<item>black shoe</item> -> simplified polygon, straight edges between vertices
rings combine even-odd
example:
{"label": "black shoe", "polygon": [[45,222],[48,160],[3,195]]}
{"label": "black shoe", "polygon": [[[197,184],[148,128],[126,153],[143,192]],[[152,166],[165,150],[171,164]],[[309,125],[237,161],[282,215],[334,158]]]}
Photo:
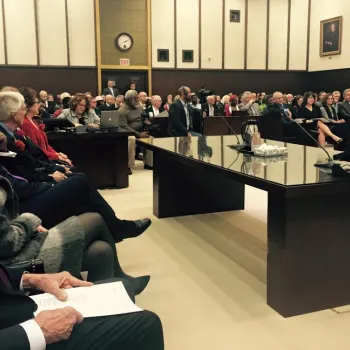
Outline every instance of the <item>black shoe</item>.
{"label": "black shoe", "polygon": [[139,154],[137,154],[136,156],[135,154],[135,159],[138,160],[142,161],[143,160],[143,156]]}
{"label": "black shoe", "polygon": [[133,174],[130,168],[128,168],[128,175],[132,175]]}
{"label": "black shoe", "polygon": [[153,170],[153,167],[146,164],[144,164],[144,169],[151,170]]}
{"label": "black shoe", "polygon": [[130,238],[134,238],[139,236],[149,228],[152,222],[149,218],[133,221],[124,221],[123,229],[122,230],[121,235],[123,239]]}

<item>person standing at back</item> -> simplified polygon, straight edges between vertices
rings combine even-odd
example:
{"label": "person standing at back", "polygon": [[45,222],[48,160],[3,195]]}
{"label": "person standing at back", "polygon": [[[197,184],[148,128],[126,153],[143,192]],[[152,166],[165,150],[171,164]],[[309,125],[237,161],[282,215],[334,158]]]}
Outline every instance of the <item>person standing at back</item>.
{"label": "person standing at back", "polygon": [[110,80],[107,82],[107,86],[103,91],[103,95],[107,96],[108,95],[112,95],[114,98],[118,96],[119,95],[119,91],[114,86],[114,82]]}

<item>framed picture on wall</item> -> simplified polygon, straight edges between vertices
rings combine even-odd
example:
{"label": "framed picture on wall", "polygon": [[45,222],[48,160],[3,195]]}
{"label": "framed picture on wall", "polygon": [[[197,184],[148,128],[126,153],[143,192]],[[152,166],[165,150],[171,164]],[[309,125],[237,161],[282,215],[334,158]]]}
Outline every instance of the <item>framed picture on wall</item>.
{"label": "framed picture on wall", "polygon": [[342,16],[337,17],[321,21],[320,26],[320,56],[326,56],[337,55],[341,54],[342,36],[342,24],[343,19]]}
{"label": "framed picture on wall", "polygon": [[169,49],[158,49],[157,52],[157,56],[158,58],[157,57],[158,62],[169,62]]}
{"label": "framed picture on wall", "polygon": [[187,62],[192,62],[194,61],[193,54],[193,50],[182,50],[182,61],[186,63]]}

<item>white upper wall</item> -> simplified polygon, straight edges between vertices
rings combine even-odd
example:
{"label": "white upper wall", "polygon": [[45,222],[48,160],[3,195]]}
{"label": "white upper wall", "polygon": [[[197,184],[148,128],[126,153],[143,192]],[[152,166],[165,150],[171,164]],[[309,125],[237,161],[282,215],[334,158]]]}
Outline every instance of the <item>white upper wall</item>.
{"label": "white upper wall", "polygon": [[[313,0],[311,10],[310,42],[309,71],[315,71],[336,69],[349,68],[350,66],[350,0],[332,0],[331,2],[324,0]],[[320,57],[320,21],[332,18],[339,16],[343,16],[342,51],[340,55]]]}

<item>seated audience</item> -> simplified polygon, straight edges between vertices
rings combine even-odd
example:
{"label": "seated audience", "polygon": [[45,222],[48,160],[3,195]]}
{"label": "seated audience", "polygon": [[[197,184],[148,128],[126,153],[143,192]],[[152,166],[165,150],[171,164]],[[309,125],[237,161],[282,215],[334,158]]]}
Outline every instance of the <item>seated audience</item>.
{"label": "seated audience", "polygon": [[296,117],[299,117],[299,109],[302,104],[303,100],[303,96],[299,95],[298,95],[296,96],[295,96],[293,100],[292,105],[294,112],[294,113]]}
{"label": "seated audience", "polygon": [[105,99],[105,103],[102,105],[100,107],[101,112],[104,111],[109,111],[116,110],[115,99],[116,98],[111,95],[106,95]]}
{"label": "seated audience", "polygon": [[218,107],[215,102],[215,96],[208,96],[207,99],[207,103],[203,105],[202,112],[203,110],[203,117],[213,117],[218,115]]}
{"label": "seated audience", "polygon": [[144,125],[142,119],[143,108],[140,103],[139,96],[135,90],[128,90],[125,96],[125,102],[119,110],[120,116],[120,121],[119,132],[132,132],[133,136],[128,136],[128,153],[129,161],[128,159],[129,172],[130,176],[132,173],[131,169],[135,164],[136,142],[136,138],[146,138],[150,136],[144,129]]}
{"label": "seated audience", "polygon": [[147,115],[147,119],[150,118],[150,119],[156,117],[161,113],[165,110],[164,109],[162,106],[162,100],[160,96],[156,95],[153,95],[151,101],[151,106],[146,109],[145,111]]}
{"label": "seated audience", "polygon": [[124,102],[124,95],[118,95],[116,99],[115,106],[116,104],[116,109],[118,110],[123,106]]}
{"label": "seated audience", "polygon": [[63,153],[57,152],[49,145],[46,133],[44,132],[45,124],[40,124],[34,119],[39,113],[39,101],[37,96],[37,92],[33,89],[24,87],[19,89],[25,100],[25,104],[27,109],[23,124],[21,127],[25,134],[27,136],[43,151],[50,160],[59,160],[65,163],[70,166],[72,166],[71,160]]}
{"label": "seated audience", "polygon": [[340,91],[335,91],[331,94],[333,95],[334,102],[333,106],[335,109],[338,114],[338,112],[339,104],[341,95]]}
{"label": "seated audience", "polygon": [[218,95],[216,95],[215,98],[215,103],[218,107],[218,105],[221,101],[221,97]]}
{"label": "seated audience", "polygon": [[48,98],[48,94],[46,91],[42,90],[39,94],[40,99],[43,104],[45,109],[50,115],[54,114],[55,110],[55,104],[53,101],[49,101]]}
{"label": "seated audience", "polygon": [[264,97],[265,99],[266,93],[264,92],[260,92],[262,93],[259,93],[257,98],[257,102],[259,106],[263,103]]}
{"label": "seated audience", "polygon": [[63,110],[61,114],[58,118],[62,118],[67,119],[71,122],[76,126],[85,125],[90,128],[95,129],[99,128],[100,119],[89,107],[89,101],[85,95],[78,93],[72,97],[69,108]]}
{"label": "seated audience", "polygon": [[55,100],[55,112],[60,109],[62,109],[62,102],[61,95],[56,95]]}
{"label": "seated audience", "polygon": [[173,97],[172,95],[168,95],[166,99],[165,98],[166,103],[164,105],[164,109],[168,111],[170,110],[170,107],[173,102]]}
{"label": "seated audience", "polygon": [[183,86],[178,89],[179,98],[171,105],[169,113],[169,124],[168,131],[170,136],[186,136],[190,137],[195,136],[199,136],[201,135],[193,131],[193,125],[194,109],[190,106],[191,98],[191,91],[189,87]]}
{"label": "seated audience", "polygon": [[89,100],[89,104],[90,110],[91,110],[99,117],[101,116],[101,112],[99,108],[97,107],[97,103],[96,96],[94,99],[93,97]]}
{"label": "seated audience", "polygon": [[53,115],[54,118],[58,118],[61,113],[62,113],[63,109],[65,109],[69,108],[71,97],[72,96],[68,93],[62,93],[60,96],[62,101],[61,108],[55,111],[55,113]]}
{"label": "seated audience", "polygon": [[11,264],[36,259],[44,260],[46,272],[54,273],[66,270],[78,277],[81,271],[88,271],[88,281],[95,281],[117,277],[128,277],[121,269],[116,253],[116,246],[113,238],[101,216],[96,213],[88,213],[68,218],[54,227],[48,230],[41,225],[41,219],[35,215],[30,213],[17,214],[18,200],[8,180],[0,175],[0,210],[3,221],[0,230],[0,261]]}
{"label": "seated audience", "polygon": [[269,112],[268,107],[275,102],[273,102],[273,95],[265,95],[263,100],[259,107],[261,114],[267,114]]}
{"label": "seated audience", "polygon": [[[117,242],[125,238],[136,237],[149,227],[151,223],[149,219],[132,222],[119,220],[112,209],[95,188],[90,185],[84,174],[68,174],[68,177],[61,173],[62,177],[56,180],[55,173],[51,177],[40,170],[41,162],[37,164],[35,159],[27,150],[18,148],[10,148],[8,142],[14,140],[13,130],[22,125],[26,109],[23,96],[18,93],[10,92],[0,93],[0,120],[2,128],[9,136],[1,139],[8,144],[1,149],[11,149],[17,153],[17,157],[0,157],[0,175],[7,178],[10,182],[20,201],[19,213],[31,212],[40,217],[45,227],[52,227],[72,216],[93,212],[100,213]],[[54,177],[56,183],[52,182]]]}
{"label": "seated audience", "polygon": [[48,101],[51,102],[55,102],[54,99],[53,95],[52,94],[48,94]]}
{"label": "seated audience", "polygon": [[289,124],[292,119],[292,114],[287,103],[284,103],[284,97],[282,93],[278,91],[275,91],[272,97],[272,103],[268,103],[267,106],[267,111],[270,113],[278,113],[280,114],[282,118],[282,122],[285,124]]}
{"label": "seated audience", "polygon": [[230,97],[227,95],[223,96],[223,97],[218,105],[218,115],[223,116],[229,116],[232,114],[229,111],[229,105]]}
{"label": "seated audience", "polygon": [[232,113],[240,110],[238,106],[238,99],[237,95],[232,94],[230,98],[229,111],[231,116],[234,114]]}
{"label": "seated audience", "polygon": [[[322,118],[322,114],[320,108],[315,103],[315,94],[311,92],[304,93],[303,102],[299,110],[299,118],[304,118],[308,120],[312,120],[316,118]],[[333,139],[336,143],[340,143],[344,140],[331,132],[328,126],[323,123],[322,121],[318,120],[313,120],[313,128],[318,131],[318,141],[323,147],[326,142],[326,135]]]}
{"label": "seated audience", "polygon": [[242,95],[241,99],[241,103],[238,106],[241,111],[245,111],[246,112],[251,116],[257,116],[261,115],[260,109],[258,104],[255,101],[255,99],[252,99],[252,93],[249,91],[245,91]]}
{"label": "seated audience", "polygon": [[292,105],[292,104],[294,97],[292,94],[287,94],[286,99],[287,99],[287,103],[288,105]]}
{"label": "seated audience", "polygon": [[151,98],[147,96],[147,93],[145,92],[140,92],[138,96],[139,98],[139,103],[143,110],[144,111],[148,108],[150,107],[151,103]]}
{"label": "seated audience", "polygon": [[326,96],[327,93],[325,91],[321,91],[318,96],[318,100],[315,103],[315,105],[321,108],[322,106],[326,101],[324,100]]}
{"label": "seated audience", "polygon": [[120,94],[119,93],[118,89],[114,87],[114,81],[109,80],[107,83],[107,87],[103,89],[103,95],[108,96],[106,95],[110,95],[115,98],[116,97]]}
{"label": "seated audience", "polygon": [[[93,284],[77,279],[67,272],[63,272],[55,274],[29,274],[20,269],[7,269],[0,265],[0,307],[2,311],[0,318],[0,341],[3,349],[42,350],[61,350],[74,349],[85,350],[89,349],[108,350],[164,350],[164,342],[161,321],[157,315],[147,311],[140,312],[119,316],[109,316],[84,319],[80,312],[70,307],[41,312],[34,316],[37,306],[29,296],[29,292],[44,292],[52,294],[60,301],[65,301],[67,297],[65,289],[77,287],[88,287]],[[122,281],[131,299],[134,300],[134,295],[127,281],[117,278],[107,282]]]}
{"label": "seated audience", "polygon": [[344,99],[342,103],[339,103],[338,109],[338,113],[339,117],[346,120],[349,125],[350,121],[350,89],[346,89],[343,93],[343,97]]}
{"label": "seated audience", "polygon": [[199,110],[200,112],[202,109],[202,105],[200,103],[198,96],[194,95],[192,95],[191,98],[191,103],[190,105],[194,108]]}

